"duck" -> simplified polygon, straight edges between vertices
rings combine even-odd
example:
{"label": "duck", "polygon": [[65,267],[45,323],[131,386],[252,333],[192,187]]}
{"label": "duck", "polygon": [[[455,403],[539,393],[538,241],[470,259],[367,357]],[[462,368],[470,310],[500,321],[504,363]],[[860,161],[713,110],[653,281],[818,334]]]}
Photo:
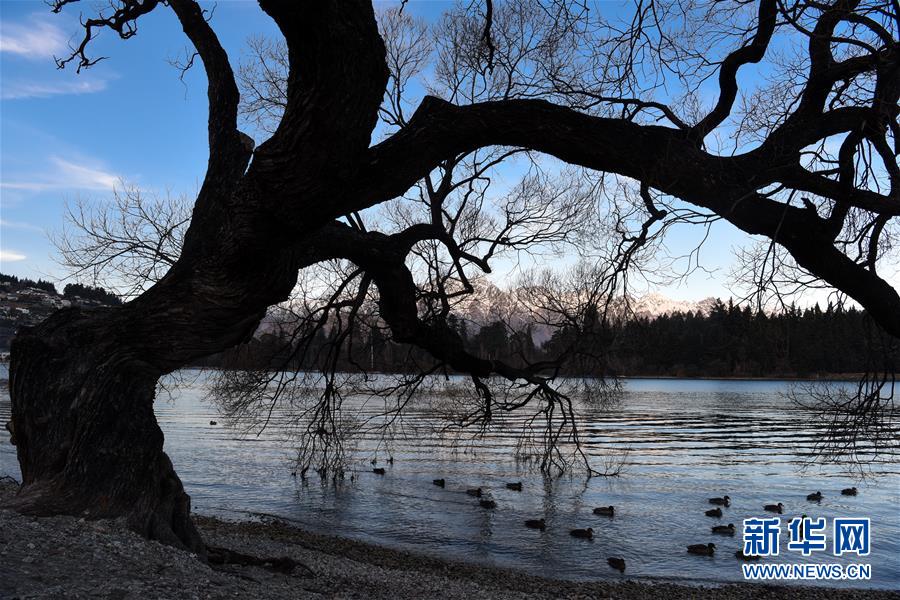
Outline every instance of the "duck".
{"label": "duck", "polygon": [[380,475],[384,476],[386,472],[384,468],[374,468],[373,471],[374,474]]}
{"label": "duck", "polygon": [[741,560],[746,561],[752,561],[759,560],[761,556],[755,555],[748,555],[743,552],[744,551],[740,549],[735,552],[735,557]]}
{"label": "duck", "polygon": [[441,478],[442,479],[437,479],[433,480],[433,484],[439,487],[445,488],[445,479]]}
{"label": "duck", "polygon": [[768,512],[775,512],[781,514],[783,513],[783,508],[784,508],[783,504],[780,502],[776,504],[768,504],[764,506],[764,510]]}
{"label": "duck", "polygon": [[506,488],[510,490],[517,491],[522,491],[522,482],[520,481],[518,482],[506,483]]}
{"label": "duck", "polygon": [[730,505],[730,498],[727,494],[722,497],[709,498],[708,501],[711,504],[724,506],[729,507]]}
{"label": "duck", "polygon": [[609,506],[605,507],[598,507],[593,509],[593,513],[597,515],[610,516],[610,517],[614,516],[615,510],[614,506]]}
{"label": "duck", "polygon": [[714,508],[716,509],[712,509],[705,511],[705,515],[711,517],[720,518],[723,514],[721,508]]}
{"label": "duck", "polygon": [[846,488],[841,490],[841,494],[847,496],[856,496],[858,495],[858,491],[856,487],[852,487],[850,488]]}
{"label": "duck", "polygon": [[729,535],[733,536],[735,533],[735,528],[734,524],[729,524],[727,525],[713,526],[711,530],[713,534]]}
{"label": "duck", "polygon": [[466,493],[471,496],[480,498],[482,495],[482,490],[479,486],[479,488],[468,489],[467,488]]}
{"label": "duck", "polygon": [[497,507],[496,502],[492,500],[482,499],[478,502],[482,508],[489,509],[493,509]]}
{"label": "duck", "polygon": [[626,564],[624,558],[618,557],[609,557],[607,560],[608,564],[613,568],[618,570],[621,572],[625,572]]}
{"label": "duck", "polygon": [[570,535],[573,537],[592,540],[593,538],[593,529],[589,527],[585,529],[574,529],[570,530]]}
{"label": "duck", "polygon": [[525,521],[525,526],[529,528],[535,529],[539,529],[542,531],[546,529],[545,518],[541,518],[539,519],[530,519]]}
{"label": "duck", "polygon": [[713,556],[717,546],[713,543],[709,543],[707,544],[695,544],[687,546],[687,551],[692,554],[706,556]]}
{"label": "duck", "polygon": [[217,421],[213,420],[210,420],[209,423],[212,426],[214,426],[218,424]]}
{"label": "duck", "polygon": [[[800,520],[801,524],[799,528],[799,537],[800,541],[803,541],[804,539],[805,532],[805,528],[802,523],[807,517],[807,515],[806,514],[802,514],[799,518],[795,518]],[[792,519],[792,521],[795,520],[795,519]]]}
{"label": "duck", "polygon": [[823,496],[820,490],[816,492],[811,494],[806,495],[808,496],[805,498],[809,501],[815,501],[817,502],[822,500]]}

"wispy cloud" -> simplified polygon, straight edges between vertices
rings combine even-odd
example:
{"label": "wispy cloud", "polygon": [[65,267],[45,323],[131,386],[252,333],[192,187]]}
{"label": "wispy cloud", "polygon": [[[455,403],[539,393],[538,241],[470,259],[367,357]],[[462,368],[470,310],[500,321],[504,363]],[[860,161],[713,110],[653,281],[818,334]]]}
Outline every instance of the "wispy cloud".
{"label": "wispy cloud", "polygon": [[0,228],[21,230],[26,231],[41,233],[45,232],[43,228],[29,223],[16,221],[11,221],[4,219],[0,219]]}
{"label": "wispy cloud", "polygon": [[[42,13],[36,13],[19,21],[0,20],[0,53],[12,55],[22,59],[49,62],[53,57],[66,55],[70,51],[67,35],[62,28],[46,20],[49,16]],[[37,98],[45,98],[62,95],[78,95],[95,93],[106,90],[109,76],[101,77],[96,75],[75,77],[73,72],[58,73],[53,77],[37,79],[31,69],[22,76],[10,77],[8,73],[0,87],[0,100],[15,100]]]}
{"label": "wispy cloud", "polygon": [[107,81],[103,79],[92,78],[94,79],[83,78],[75,81],[44,82],[28,81],[19,81],[5,82],[0,90],[0,100],[14,100],[34,98],[45,98],[60,95],[77,95],[94,93],[104,91],[107,87]]}
{"label": "wispy cloud", "polygon": [[70,185],[84,189],[111,190],[119,184],[121,178],[113,174],[103,170],[79,164],[57,157],[51,157],[51,161],[56,164],[64,181]]}
{"label": "wispy cloud", "polygon": [[67,50],[67,41],[68,37],[61,28],[44,20],[45,17],[33,16],[25,22],[20,23],[5,21],[0,21],[0,51],[14,54],[29,59],[42,60],[61,54]]}
{"label": "wispy cloud", "polygon": [[37,192],[52,190],[63,190],[67,189],[109,191],[113,190],[121,181],[120,177],[97,166],[81,164],[56,156],[51,156],[49,162],[52,167],[40,178],[12,181],[1,181],[0,188],[4,189]]}
{"label": "wispy cloud", "polygon": [[10,251],[0,249],[0,262],[15,262],[24,260],[27,258],[25,255]]}

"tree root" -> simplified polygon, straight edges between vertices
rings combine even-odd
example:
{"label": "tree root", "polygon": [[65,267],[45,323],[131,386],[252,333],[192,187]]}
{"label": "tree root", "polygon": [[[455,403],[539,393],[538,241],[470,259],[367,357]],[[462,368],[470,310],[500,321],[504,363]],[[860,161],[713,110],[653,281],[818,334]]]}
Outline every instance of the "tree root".
{"label": "tree root", "polygon": [[315,573],[308,567],[286,556],[274,558],[261,558],[220,547],[207,546],[208,562],[212,566],[238,565],[243,566],[258,566],[273,572],[296,575],[303,577],[314,577]]}

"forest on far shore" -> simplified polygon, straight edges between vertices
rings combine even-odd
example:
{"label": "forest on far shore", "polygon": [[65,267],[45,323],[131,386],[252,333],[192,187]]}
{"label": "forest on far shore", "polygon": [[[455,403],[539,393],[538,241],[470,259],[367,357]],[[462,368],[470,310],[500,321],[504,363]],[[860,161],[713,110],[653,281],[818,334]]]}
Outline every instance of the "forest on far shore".
{"label": "forest on far shore", "polygon": [[[574,357],[561,368],[560,374],[574,376],[758,377],[808,377],[853,374],[886,369],[885,360],[900,363],[900,350],[874,327],[865,312],[854,307],[818,306],[802,308],[792,305],[779,312],[754,311],[750,307],[716,300],[706,312],[676,312],[654,316],[639,316],[609,324],[595,318],[597,325],[584,327],[581,331],[563,328],[541,335],[535,326],[512,327],[499,320],[481,326],[451,314],[446,323],[463,338],[467,350],[489,360],[501,360],[517,366],[548,361],[574,349]],[[232,368],[321,369],[329,359],[340,372],[406,372],[434,366],[434,362],[424,350],[391,341],[389,329],[355,325],[347,333],[339,353],[330,357],[338,330],[323,328],[309,334],[304,353],[298,350],[300,336],[283,323],[272,332],[257,334],[251,341],[226,352],[196,362],[203,366]],[[61,297],[90,299],[105,304],[119,304],[117,296],[101,288],[68,283]],[[53,283],[0,275],[0,281],[12,291],[31,288],[58,295]],[[885,343],[894,345],[887,353],[881,352]]]}
{"label": "forest on far shore", "polygon": [[[451,315],[447,322],[464,339],[467,349],[489,360],[501,360],[518,366],[545,361],[574,348],[591,359],[577,356],[560,370],[560,374],[574,376],[769,377],[811,377],[861,373],[885,368],[884,360],[896,362],[900,354],[895,346],[886,354],[880,352],[886,340],[862,310],[832,306],[800,308],[793,305],[778,313],[768,313],[717,300],[708,312],[678,312],[652,317],[637,317],[612,324],[597,325],[586,332],[559,328],[544,343],[537,343],[533,326],[514,330],[499,320],[480,327]],[[233,368],[281,368],[305,370],[323,367],[337,331],[320,329],[309,335],[304,352],[298,351],[297,336],[288,331],[259,335],[248,343],[204,361],[203,365]],[[420,349],[390,341],[385,329],[355,327],[350,330],[335,361],[338,371],[404,372],[433,365],[433,361]]]}

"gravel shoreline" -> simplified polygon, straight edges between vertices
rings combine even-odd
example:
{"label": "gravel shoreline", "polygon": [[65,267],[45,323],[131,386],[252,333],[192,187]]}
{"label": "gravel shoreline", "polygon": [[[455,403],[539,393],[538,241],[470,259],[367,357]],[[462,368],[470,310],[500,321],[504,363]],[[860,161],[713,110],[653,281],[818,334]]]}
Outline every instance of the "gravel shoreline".
{"label": "gravel shoreline", "polygon": [[[808,599],[863,599],[900,598],[897,592],[740,584],[715,587],[698,587],[664,583],[630,582],[569,582],[531,576],[525,572],[453,562],[336,537],[310,533],[279,521],[259,522],[234,522],[196,516],[197,523],[208,544],[260,557],[289,557],[312,569],[312,577],[299,567],[290,576],[258,567],[228,566],[214,569],[186,553],[137,536],[120,521],[88,521],[71,517],[31,518],[0,509],[0,599],[55,598],[164,599],[293,598],[380,598],[394,600],[410,598],[498,598],[502,599],[581,598],[640,599],[645,598]],[[0,484],[0,506],[16,489],[9,482]]]}

